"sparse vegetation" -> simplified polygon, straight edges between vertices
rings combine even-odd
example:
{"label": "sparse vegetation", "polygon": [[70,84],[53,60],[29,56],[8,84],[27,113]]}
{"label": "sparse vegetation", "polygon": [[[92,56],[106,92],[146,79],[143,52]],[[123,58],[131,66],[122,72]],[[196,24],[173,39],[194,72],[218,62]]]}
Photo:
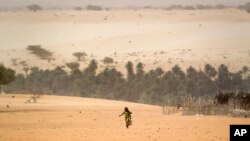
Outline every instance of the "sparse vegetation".
{"label": "sparse vegetation", "polygon": [[28,5],[27,8],[32,11],[35,12],[43,10],[41,9],[43,8],[39,5],[35,4],[31,5]]}
{"label": "sparse vegetation", "polygon": [[213,5],[205,5],[199,4],[195,6],[188,6],[176,5],[172,5],[166,8],[163,9],[170,10],[197,10],[195,9],[201,10],[216,9],[223,9],[227,8],[227,6],[220,4],[212,6]]}
{"label": "sparse vegetation", "polygon": [[50,61],[49,62],[53,59],[52,57],[53,53],[41,47],[41,45],[29,45],[27,48],[27,50],[31,51],[31,53],[35,55],[41,59],[46,60]]}
{"label": "sparse vegetation", "polygon": [[76,6],[78,7],[73,8],[77,11],[79,11],[83,10],[82,7]]}
{"label": "sparse vegetation", "polygon": [[88,10],[102,11],[104,9],[100,6],[96,5],[89,5],[85,8]]}
{"label": "sparse vegetation", "polygon": [[73,56],[77,57],[78,62],[79,61],[83,61],[87,55],[85,52],[76,52],[72,54],[74,55]]}
{"label": "sparse vegetation", "polygon": [[107,65],[108,68],[109,66],[109,65],[114,63],[114,62],[113,58],[109,57],[105,57],[103,60],[103,63]]}
{"label": "sparse vegetation", "polygon": [[225,9],[227,7],[221,4],[219,4],[215,6],[215,9]]}
{"label": "sparse vegetation", "polygon": [[185,10],[195,10],[195,7],[191,6],[186,6],[182,8]]}

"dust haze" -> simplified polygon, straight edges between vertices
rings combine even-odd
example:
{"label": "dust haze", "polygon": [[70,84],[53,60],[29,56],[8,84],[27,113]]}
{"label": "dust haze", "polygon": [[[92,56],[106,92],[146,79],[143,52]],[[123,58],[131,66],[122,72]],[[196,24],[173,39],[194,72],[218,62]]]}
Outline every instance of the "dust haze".
{"label": "dust haze", "polygon": [[[0,140],[9,141],[45,141],[73,141],[95,141],[99,140],[106,141],[131,141],[177,141],[194,141],[198,140],[207,141],[229,141],[229,124],[250,124],[250,39],[250,3],[246,0],[84,0],[0,0]],[[126,106],[130,112],[125,111]]]}

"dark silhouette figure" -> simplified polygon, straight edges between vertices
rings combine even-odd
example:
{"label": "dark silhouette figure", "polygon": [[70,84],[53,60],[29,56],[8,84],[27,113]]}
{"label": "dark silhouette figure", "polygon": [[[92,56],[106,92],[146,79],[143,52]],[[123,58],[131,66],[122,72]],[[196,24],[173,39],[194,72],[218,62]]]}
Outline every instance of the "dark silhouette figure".
{"label": "dark silhouette figure", "polygon": [[125,115],[125,120],[126,126],[128,129],[131,124],[132,126],[132,121],[131,117],[132,111],[131,113],[127,107],[125,107],[123,112],[120,116],[119,114],[119,117],[123,115]]}

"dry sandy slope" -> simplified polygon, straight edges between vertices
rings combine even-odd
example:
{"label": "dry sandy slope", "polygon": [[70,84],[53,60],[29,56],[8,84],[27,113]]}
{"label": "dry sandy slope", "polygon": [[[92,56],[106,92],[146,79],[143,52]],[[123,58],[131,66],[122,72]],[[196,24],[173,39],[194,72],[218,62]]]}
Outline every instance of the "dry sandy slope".
{"label": "dry sandy slope", "polygon": [[[226,9],[224,10],[203,10],[177,11],[155,10],[115,10],[98,12],[92,11],[74,11],[70,10],[31,12],[27,11],[11,12],[0,12],[0,62],[17,70],[22,71],[22,65],[14,67],[11,62],[11,58],[19,58],[18,62],[23,60],[27,61],[29,66],[38,66],[44,69],[49,68],[53,68],[58,65],[62,65],[66,62],[77,61],[71,54],[77,51],[83,51],[88,54],[86,63],[81,62],[81,68],[87,67],[87,62],[91,59],[101,60],[106,56],[113,57],[118,63],[114,65],[121,71],[125,71],[124,67],[126,62],[130,60],[136,63],[140,61],[146,64],[146,70],[162,66],[167,71],[177,63],[184,69],[191,65],[197,68],[202,68],[206,62],[216,66],[222,63],[229,65],[230,69],[234,71],[238,70],[244,65],[250,65],[250,39],[250,15],[244,11],[233,9]],[[40,60],[24,49],[30,44],[39,44],[43,47],[53,52],[56,60],[50,63]]]}
{"label": "dry sandy slope", "polygon": [[[250,124],[250,119],[242,118],[236,118],[224,116],[182,116],[181,114],[177,114],[168,116],[163,115],[161,111],[161,107],[139,104],[117,101],[73,97],[53,96],[43,96],[37,104],[24,104],[23,102],[28,99],[31,95],[15,95],[15,98],[11,98],[13,94],[9,94],[4,96],[0,95],[0,141],[42,141],[46,140],[51,141],[56,141],[60,140],[65,141],[101,141],[126,141],[130,140],[137,141],[155,141],[208,141],[220,141],[229,141],[229,124]],[[133,125],[130,129],[126,129],[124,123],[124,117],[118,117],[118,116],[126,105],[133,113]],[[8,110],[6,107],[9,102],[10,107]]]}

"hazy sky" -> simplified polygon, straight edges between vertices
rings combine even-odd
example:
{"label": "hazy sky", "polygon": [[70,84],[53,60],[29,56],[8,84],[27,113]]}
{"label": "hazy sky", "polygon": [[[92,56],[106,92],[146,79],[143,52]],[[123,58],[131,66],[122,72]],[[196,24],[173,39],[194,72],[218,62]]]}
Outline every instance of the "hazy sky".
{"label": "hazy sky", "polygon": [[104,6],[112,6],[114,7],[119,6],[117,7],[124,6],[143,6],[147,5],[154,6],[167,6],[173,4],[191,5],[202,4],[208,4],[212,5],[219,4],[232,5],[236,5],[245,4],[246,2],[250,2],[250,0],[0,0],[0,7],[23,7],[29,4],[39,4],[43,6],[50,7],[64,7],[81,6],[85,6],[89,4],[94,4]]}

